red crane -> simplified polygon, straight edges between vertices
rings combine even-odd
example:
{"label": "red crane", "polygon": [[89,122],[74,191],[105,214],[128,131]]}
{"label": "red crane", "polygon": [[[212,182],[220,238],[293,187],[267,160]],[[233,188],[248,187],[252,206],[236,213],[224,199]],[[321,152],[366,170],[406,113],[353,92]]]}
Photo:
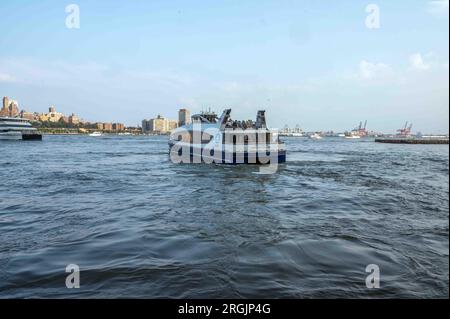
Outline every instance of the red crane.
{"label": "red crane", "polygon": [[411,123],[408,127],[408,122],[406,122],[404,127],[400,129],[397,130],[399,136],[410,136],[411,134],[412,126],[413,124]]}

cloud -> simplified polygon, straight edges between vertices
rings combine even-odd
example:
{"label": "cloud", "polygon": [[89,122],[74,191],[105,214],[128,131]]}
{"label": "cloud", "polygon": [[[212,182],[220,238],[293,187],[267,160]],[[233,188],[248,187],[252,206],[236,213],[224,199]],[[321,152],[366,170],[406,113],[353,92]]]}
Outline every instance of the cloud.
{"label": "cloud", "polygon": [[390,66],[386,64],[382,63],[375,63],[369,62],[365,60],[362,60],[359,64],[359,76],[361,79],[368,80],[372,80],[377,79],[386,78],[392,75],[393,72]]}
{"label": "cloud", "polygon": [[416,54],[412,54],[409,58],[410,65],[413,69],[420,70],[427,70],[430,68],[430,64],[425,63],[423,58],[421,54],[419,53],[414,53]]}
{"label": "cloud", "polygon": [[449,0],[437,0],[435,1],[429,1],[427,7],[427,11],[432,15],[439,18],[448,18],[449,14]]}
{"label": "cloud", "polygon": [[18,80],[13,76],[7,73],[1,73],[0,71],[0,82],[8,82],[12,83],[14,82],[18,82]]}

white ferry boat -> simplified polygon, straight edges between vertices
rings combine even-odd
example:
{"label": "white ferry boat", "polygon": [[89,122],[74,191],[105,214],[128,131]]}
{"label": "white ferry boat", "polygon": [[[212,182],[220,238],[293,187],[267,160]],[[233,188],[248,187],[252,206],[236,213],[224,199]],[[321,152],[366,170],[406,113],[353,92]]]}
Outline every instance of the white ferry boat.
{"label": "white ferry boat", "polygon": [[38,132],[36,128],[33,128],[29,121],[29,120],[21,118],[4,117],[0,117],[0,140],[42,140],[42,134]]}
{"label": "white ferry boat", "polygon": [[282,163],[286,161],[286,153],[285,144],[280,141],[278,134],[274,131],[267,128],[265,117],[265,111],[258,111],[256,122],[250,120],[246,121],[233,121],[230,116],[231,109],[226,109],[219,119],[215,113],[205,112],[192,116],[192,123],[182,126],[172,131],[169,139],[170,157],[173,162],[196,163],[249,164],[271,164]]}

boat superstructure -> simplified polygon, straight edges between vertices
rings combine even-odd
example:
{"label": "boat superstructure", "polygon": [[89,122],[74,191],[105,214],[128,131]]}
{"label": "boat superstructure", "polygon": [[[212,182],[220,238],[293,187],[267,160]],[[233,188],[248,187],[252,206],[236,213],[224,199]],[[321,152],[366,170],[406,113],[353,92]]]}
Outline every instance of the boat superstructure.
{"label": "boat superstructure", "polygon": [[268,164],[281,163],[286,161],[286,154],[285,145],[279,139],[278,133],[267,128],[265,116],[265,111],[258,111],[256,121],[240,121],[232,120],[230,116],[231,109],[225,109],[220,118],[214,112],[204,112],[192,116],[192,120],[190,124],[182,126],[172,131],[169,139],[169,143],[171,160],[175,162],[205,163],[244,164]]}
{"label": "boat superstructure", "polygon": [[38,132],[36,128],[32,127],[31,123],[26,119],[21,118],[5,117],[0,117],[0,140],[42,140],[42,134]]}

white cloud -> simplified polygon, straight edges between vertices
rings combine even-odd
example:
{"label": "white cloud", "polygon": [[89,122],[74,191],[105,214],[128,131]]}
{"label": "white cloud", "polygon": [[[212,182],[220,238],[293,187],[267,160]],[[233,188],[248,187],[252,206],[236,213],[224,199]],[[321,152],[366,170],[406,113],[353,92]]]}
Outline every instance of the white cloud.
{"label": "white cloud", "polygon": [[0,82],[17,82],[17,79],[11,75],[7,73],[1,73],[0,71]]}
{"label": "white cloud", "polygon": [[432,15],[436,17],[443,18],[448,18],[449,14],[449,0],[438,0],[434,1],[429,1],[428,4],[427,11]]}
{"label": "white cloud", "polygon": [[367,80],[371,80],[376,79],[385,78],[391,75],[392,75],[393,72],[390,66],[386,64],[382,63],[374,63],[364,60],[359,63],[359,74],[360,78]]}
{"label": "white cloud", "polygon": [[421,54],[419,53],[414,53],[416,54],[412,54],[409,58],[410,65],[413,69],[420,70],[428,70],[430,67],[430,65],[424,62],[424,60]]}

